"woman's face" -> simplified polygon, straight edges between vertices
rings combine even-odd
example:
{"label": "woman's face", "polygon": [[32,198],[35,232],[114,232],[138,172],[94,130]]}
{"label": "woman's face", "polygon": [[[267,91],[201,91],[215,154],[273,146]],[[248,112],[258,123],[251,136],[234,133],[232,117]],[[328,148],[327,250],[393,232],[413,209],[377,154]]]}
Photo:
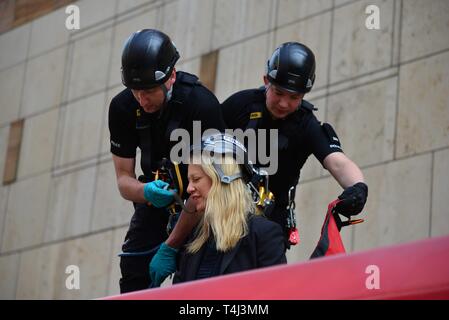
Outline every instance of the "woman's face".
{"label": "woman's face", "polygon": [[207,196],[212,185],[212,181],[210,177],[203,171],[201,165],[195,164],[189,164],[188,169],[188,177],[189,183],[186,191],[190,194],[190,198],[196,203],[196,211],[202,212],[206,209],[206,204]]}

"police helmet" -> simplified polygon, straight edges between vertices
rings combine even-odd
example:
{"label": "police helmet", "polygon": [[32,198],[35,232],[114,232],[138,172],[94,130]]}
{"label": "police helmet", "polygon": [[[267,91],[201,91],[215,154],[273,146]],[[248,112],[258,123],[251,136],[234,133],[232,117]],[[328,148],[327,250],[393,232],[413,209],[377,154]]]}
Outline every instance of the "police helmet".
{"label": "police helmet", "polygon": [[276,49],[267,63],[267,70],[266,75],[270,83],[272,83],[290,92],[297,93],[306,93],[311,90],[315,80],[315,57],[313,53],[309,48],[302,44],[297,42],[286,42]]}
{"label": "police helmet", "polygon": [[167,81],[172,73],[175,64],[180,56],[175,46],[171,40],[167,35],[160,31],[152,29],[144,29],[135,32],[126,40],[122,54],[122,65],[121,70],[122,78],[122,82],[127,88],[140,90],[143,89],[150,89],[161,85]]}

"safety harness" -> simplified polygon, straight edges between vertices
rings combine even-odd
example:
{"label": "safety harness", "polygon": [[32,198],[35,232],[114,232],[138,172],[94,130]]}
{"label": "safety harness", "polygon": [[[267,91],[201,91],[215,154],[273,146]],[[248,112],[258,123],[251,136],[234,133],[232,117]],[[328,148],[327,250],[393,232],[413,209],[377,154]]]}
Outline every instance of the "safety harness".
{"label": "safety harness", "polygon": [[[295,214],[295,198],[296,188],[299,178],[290,186],[288,193],[288,200],[286,208],[287,212],[286,223],[288,242],[289,245],[295,245],[299,243],[300,239]],[[262,86],[258,90],[264,93],[259,95],[261,98],[253,101],[252,103],[248,105],[249,113],[249,120],[245,129],[245,130],[250,129],[256,130],[261,127],[261,122],[263,118],[263,113],[266,112],[264,107],[266,99],[265,98],[265,94],[266,88]],[[289,144],[288,137],[282,132],[278,132],[278,150],[286,150]],[[299,110],[306,112],[312,112],[317,109],[310,103],[304,100],[302,100]],[[267,195],[271,203],[277,200],[270,191],[271,195]],[[261,194],[263,194],[264,189],[261,189]],[[264,188],[268,191],[268,185]]]}

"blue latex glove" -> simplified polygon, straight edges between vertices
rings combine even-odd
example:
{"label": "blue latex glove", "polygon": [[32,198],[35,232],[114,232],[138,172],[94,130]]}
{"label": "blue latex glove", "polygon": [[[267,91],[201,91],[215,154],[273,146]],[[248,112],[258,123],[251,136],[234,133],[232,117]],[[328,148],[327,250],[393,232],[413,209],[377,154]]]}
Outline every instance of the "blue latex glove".
{"label": "blue latex glove", "polygon": [[152,181],[152,182],[144,184],[144,196],[146,200],[152,203],[155,207],[160,208],[165,207],[172,202],[174,198],[172,192],[168,190],[168,183],[161,180]]}
{"label": "blue latex glove", "polygon": [[163,242],[154,257],[153,257],[149,266],[149,272],[151,279],[152,287],[159,287],[166,278],[168,276],[176,271],[176,256],[178,249],[173,248],[164,243]]}

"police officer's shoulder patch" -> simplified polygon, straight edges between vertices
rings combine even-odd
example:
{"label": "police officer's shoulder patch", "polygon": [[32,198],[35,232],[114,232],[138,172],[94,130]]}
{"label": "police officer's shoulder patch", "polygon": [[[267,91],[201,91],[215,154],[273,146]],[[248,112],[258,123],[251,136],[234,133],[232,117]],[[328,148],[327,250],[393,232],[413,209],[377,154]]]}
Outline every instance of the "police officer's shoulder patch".
{"label": "police officer's shoulder patch", "polygon": [[337,149],[341,150],[341,144],[339,139],[335,131],[332,126],[328,123],[323,123],[321,126],[325,134],[328,139],[329,143],[329,147],[333,149]]}
{"label": "police officer's shoulder patch", "polygon": [[251,112],[250,115],[250,120],[262,118],[262,112]]}

